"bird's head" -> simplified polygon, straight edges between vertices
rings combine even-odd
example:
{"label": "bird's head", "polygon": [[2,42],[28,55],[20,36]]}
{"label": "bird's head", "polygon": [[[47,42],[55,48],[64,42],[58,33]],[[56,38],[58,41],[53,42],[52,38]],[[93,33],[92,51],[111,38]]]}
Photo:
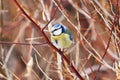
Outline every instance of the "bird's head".
{"label": "bird's head", "polygon": [[60,24],[56,24],[50,29],[52,30],[50,30],[53,36],[57,36],[65,32],[66,28],[66,27]]}

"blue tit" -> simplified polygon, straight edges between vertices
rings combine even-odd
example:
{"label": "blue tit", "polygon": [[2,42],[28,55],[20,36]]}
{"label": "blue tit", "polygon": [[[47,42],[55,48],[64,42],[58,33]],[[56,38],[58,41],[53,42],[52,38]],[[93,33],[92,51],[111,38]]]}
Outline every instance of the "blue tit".
{"label": "blue tit", "polygon": [[59,24],[56,24],[50,29],[51,33],[51,41],[55,47],[56,46],[58,48],[62,49],[70,47],[73,42],[73,37],[70,32],[68,28],[63,25]]}

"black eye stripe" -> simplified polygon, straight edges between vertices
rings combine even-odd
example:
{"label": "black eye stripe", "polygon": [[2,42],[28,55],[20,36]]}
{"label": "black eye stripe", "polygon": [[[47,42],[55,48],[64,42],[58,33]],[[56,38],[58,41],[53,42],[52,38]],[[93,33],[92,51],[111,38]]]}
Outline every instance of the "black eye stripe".
{"label": "black eye stripe", "polygon": [[52,34],[55,30],[56,32],[58,30],[62,27],[58,28],[52,31]]}

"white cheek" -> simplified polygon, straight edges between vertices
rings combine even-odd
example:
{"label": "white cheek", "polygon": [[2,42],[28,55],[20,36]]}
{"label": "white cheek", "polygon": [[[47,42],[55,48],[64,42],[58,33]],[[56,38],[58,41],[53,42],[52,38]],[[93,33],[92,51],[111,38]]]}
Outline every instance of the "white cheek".
{"label": "white cheek", "polygon": [[59,29],[55,31],[52,33],[55,35],[60,35],[62,33],[62,29]]}

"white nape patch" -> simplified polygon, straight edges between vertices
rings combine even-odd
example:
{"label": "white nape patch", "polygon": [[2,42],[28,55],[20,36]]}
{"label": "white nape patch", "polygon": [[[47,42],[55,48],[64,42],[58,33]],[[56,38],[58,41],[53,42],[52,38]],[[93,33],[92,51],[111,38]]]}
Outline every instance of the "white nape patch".
{"label": "white nape patch", "polygon": [[62,28],[60,28],[52,33],[54,34],[52,35],[55,35],[56,36],[61,34],[62,32]]}

